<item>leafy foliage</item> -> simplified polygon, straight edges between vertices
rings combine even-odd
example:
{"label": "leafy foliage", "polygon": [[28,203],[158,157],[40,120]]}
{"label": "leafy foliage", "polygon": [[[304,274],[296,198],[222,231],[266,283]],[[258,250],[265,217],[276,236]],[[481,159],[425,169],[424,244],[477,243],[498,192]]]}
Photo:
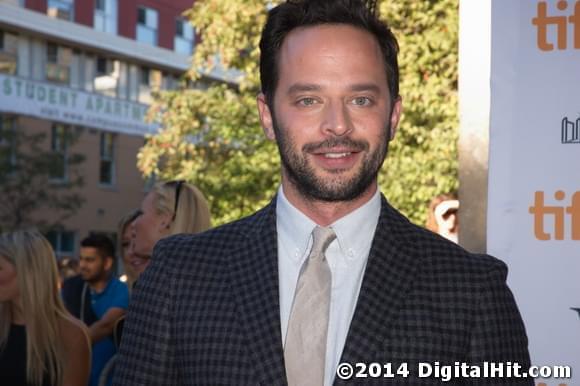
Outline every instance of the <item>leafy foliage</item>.
{"label": "leafy foliage", "polygon": [[[265,140],[258,119],[255,98],[259,90],[259,41],[261,29],[265,21],[267,7],[274,2],[263,0],[198,0],[186,14],[204,38],[197,47],[188,76],[199,88],[184,87],[180,90],[160,92],[149,113],[149,118],[160,122],[163,128],[159,133],[149,137],[138,157],[138,166],[145,175],[155,174],[162,179],[185,179],[199,186],[211,203],[214,223],[224,223],[250,213],[262,206],[272,197],[279,182],[279,160],[275,144]],[[416,1],[412,0],[388,1],[377,1],[377,7],[391,26],[400,43],[401,91],[404,102],[404,115],[380,178],[381,189],[393,204],[415,221],[424,222],[428,201],[437,194],[457,189],[457,62],[458,0],[442,0]],[[209,80],[208,74],[216,64],[241,70],[242,74],[235,85]]]}
{"label": "leafy foliage", "polygon": [[456,191],[458,187],[457,157],[458,119],[457,89],[458,57],[458,0],[440,0],[420,1],[406,0],[402,1],[381,1],[379,13],[385,17],[398,39],[400,47],[399,62],[401,74],[400,93],[403,98],[403,115],[395,140],[391,143],[390,152],[381,173],[380,183],[383,191],[392,203],[417,223],[425,223],[428,203],[437,194]]}

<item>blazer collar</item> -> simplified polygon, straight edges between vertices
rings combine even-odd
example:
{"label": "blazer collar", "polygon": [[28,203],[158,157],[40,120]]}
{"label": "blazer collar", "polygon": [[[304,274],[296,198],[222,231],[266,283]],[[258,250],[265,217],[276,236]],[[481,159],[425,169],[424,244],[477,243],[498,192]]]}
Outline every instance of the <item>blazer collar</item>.
{"label": "blazer collar", "polygon": [[256,381],[262,385],[286,385],[286,380],[282,340],[281,336],[279,294],[275,204],[276,198],[270,204],[252,216],[242,221],[242,226],[247,236],[244,243],[231,255],[229,264],[230,282],[232,286],[232,291],[247,339],[247,344],[251,357],[251,362],[255,368]]}
{"label": "blazer collar", "polygon": [[381,202],[381,212],[369,256],[359,296],[340,362],[354,363],[372,359],[374,354],[386,338],[402,302],[411,285],[420,257],[417,250],[410,248],[418,243],[413,239],[413,227],[406,218],[389,205],[383,195]]}

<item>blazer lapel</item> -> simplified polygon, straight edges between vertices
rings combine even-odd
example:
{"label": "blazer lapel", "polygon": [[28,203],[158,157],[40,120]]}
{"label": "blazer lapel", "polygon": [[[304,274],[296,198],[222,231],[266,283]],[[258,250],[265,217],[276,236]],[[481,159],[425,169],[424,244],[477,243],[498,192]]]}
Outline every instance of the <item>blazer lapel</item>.
{"label": "blazer lapel", "polygon": [[286,381],[281,333],[279,298],[276,220],[274,199],[269,205],[248,220],[247,227],[249,231],[244,245],[241,245],[238,251],[232,255],[229,264],[230,280],[242,327],[246,334],[248,348],[252,357],[251,362],[256,369],[256,382],[263,385],[285,385]]}
{"label": "blazer lapel", "polygon": [[[412,282],[419,258],[409,250],[409,246],[413,245],[412,234],[406,230],[411,226],[406,219],[392,208],[383,197],[381,213],[372,246],[370,252],[357,304],[340,362],[347,362],[352,363],[370,361],[381,344],[388,335],[389,327]],[[336,382],[341,383],[337,377]]]}

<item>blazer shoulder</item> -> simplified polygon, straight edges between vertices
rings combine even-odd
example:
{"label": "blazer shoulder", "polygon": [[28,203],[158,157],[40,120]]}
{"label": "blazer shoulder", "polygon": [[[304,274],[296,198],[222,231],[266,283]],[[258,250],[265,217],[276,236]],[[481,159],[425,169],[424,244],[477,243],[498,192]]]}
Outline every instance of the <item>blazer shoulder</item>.
{"label": "blazer shoulder", "polygon": [[385,207],[386,227],[387,231],[393,233],[394,238],[400,242],[401,246],[407,250],[409,254],[420,257],[422,261],[428,265],[443,267],[441,268],[451,267],[455,270],[463,270],[479,273],[486,274],[494,270],[502,276],[507,276],[507,265],[501,260],[491,255],[479,253],[473,253],[468,251],[459,245],[425,228],[413,223],[387,203]]}
{"label": "blazer shoulder", "polygon": [[497,271],[507,276],[507,265],[500,259],[488,254],[482,253],[475,253],[468,251],[461,246],[447,239],[424,228],[416,226],[419,230],[420,237],[423,243],[427,246],[426,251],[428,251],[432,259],[436,259],[443,264],[449,261],[459,266],[463,266],[471,270],[482,272]]}
{"label": "blazer shoulder", "polygon": [[159,241],[154,248],[153,259],[160,257],[168,264],[174,263],[180,266],[184,261],[188,261],[195,257],[198,261],[208,259],[213,262],[219,261],[219,257],[224,256],[237,249],[246,242],[249,237],[254,237],[256,233],[261,232],[261,228],[268,225],[267,219],[276,212],[268,206],[253,214],[243,218],[208,230],[197,234],[179,234],[170,236]]}

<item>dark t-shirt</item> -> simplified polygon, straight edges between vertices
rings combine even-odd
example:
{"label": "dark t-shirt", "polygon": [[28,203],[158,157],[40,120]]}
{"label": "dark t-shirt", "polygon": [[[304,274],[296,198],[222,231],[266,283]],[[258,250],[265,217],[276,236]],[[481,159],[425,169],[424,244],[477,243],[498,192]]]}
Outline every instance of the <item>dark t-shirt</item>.
{"label": "dark t-shirt", "polygon": [[91,306],[91,297],[90,290],[80,274],[67,279],[64,282],[61,291],[61,295],[66,308],[72,315],[81,320],[87,325],[89,326],[98,320],[96,315]]}
{"label": "dark t-shirt", "polygon": [[[5,386],[32,386],[26,380],[26,330],[25,326],[12,324],[10,330],[6,344],[0,353],[0,385]],[[46,374],[41,386],[51,386]]]}

